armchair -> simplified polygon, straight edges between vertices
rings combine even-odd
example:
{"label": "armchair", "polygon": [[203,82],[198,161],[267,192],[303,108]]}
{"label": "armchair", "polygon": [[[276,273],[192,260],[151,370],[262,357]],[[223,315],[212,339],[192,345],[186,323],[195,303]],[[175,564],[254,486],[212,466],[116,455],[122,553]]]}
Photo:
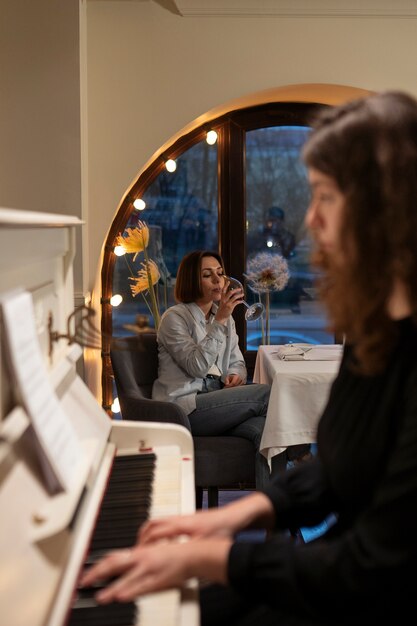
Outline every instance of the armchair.
{"label": "armchair", "polygon": [[[123,419],[179,423],[191,431],[189,420],[184,410],[175,403],[151,400],[152,386],[158,372],[158,351],[155,331],[114,340],[111,349],[111,362]],[[218,488],[255,488],[255,451],[251,442],[240,437],[224,436],[215,437],[194,437],[196,500],[197,509],[202,507],[203,489],[207,489],[208,507],[218,505]]]}

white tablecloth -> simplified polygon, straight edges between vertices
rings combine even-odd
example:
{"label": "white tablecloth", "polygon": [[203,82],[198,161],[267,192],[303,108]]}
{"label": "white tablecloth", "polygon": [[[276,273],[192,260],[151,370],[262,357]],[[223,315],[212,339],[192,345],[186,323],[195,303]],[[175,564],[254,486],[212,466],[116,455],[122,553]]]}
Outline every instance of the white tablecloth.
{"label": "white tablecloth", "polygon": [[277,354],[277,346],[260,346],[258,350],[254,374],[254,382],[269,383],[272,387],[266,422],[261,443],[261,451],[269,461],[274,456],[282,452],[289,446],[305,443],[315,443],[318,422],[327,400],[332,382],[336,375],[339,368],[340,361],[285,361],[280,359]]}

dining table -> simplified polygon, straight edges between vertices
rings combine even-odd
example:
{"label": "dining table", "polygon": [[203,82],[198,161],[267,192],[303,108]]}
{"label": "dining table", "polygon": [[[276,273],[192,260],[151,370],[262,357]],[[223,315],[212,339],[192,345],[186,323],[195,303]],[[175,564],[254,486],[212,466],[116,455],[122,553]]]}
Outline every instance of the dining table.
{"label": "dining table", "polygon": [[[328,398],[332,383],[338,372],[342,353],[342,345],[338,349],[316,350],[317,360],[314,359],[314,351],[309,352],[309,360],[304,360],[303,355],[295,360],[288,360],[281,358],[283,353],[290,352],[295,346],[291,345],[287,351],[280,346],[274,345],[261,345],[258,349],[254,371],[253,382],[271,384],[271,390],[265,425],[260,446],[261,453],[266,457],[271,465],[271,460],[291,446],[315,443],[318,423]],[[323,354],[331,355],[323,358]]]}

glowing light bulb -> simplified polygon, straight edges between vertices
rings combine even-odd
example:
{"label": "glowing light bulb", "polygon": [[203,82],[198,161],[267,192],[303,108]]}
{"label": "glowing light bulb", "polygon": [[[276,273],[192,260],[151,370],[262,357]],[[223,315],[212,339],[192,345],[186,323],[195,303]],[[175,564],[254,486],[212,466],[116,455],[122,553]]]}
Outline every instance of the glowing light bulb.
{"label": "glowing light bulb", "polygon": [[120,405],[118,397],[115,397],[111,406],[111,411],[114,413],[119,413],[120,411]]}
{"label": "glowing light bulb", "polygon": [[146,204],[144,200],[140,198],[138,198],[134,200],[133,205],[136,210],[141,211],[145,209],[146,208]]}
{"label": "glowing light bulb", "polygon": [[165,164],[165,166],[168,172],[172,172],[171,173],[175,171],[177,167],[176,161],[172,159],[168,159]]}
{"label": "glowing light bulb", "polygon": [[123,297],[119,294],[114,294],[110,299],[110,304],[115,307],[119,306],[123,300]]}
{"label": "glowing light bulb", "polygon": [[211,130],[207,132],[206,137],[206,142],[210,145],[214,145],[217,141],[218,135],[216,131],[212,130]]}
{"label": "glowing light bulb", "polygon": [[114,247],[114,254],[119,257],[124,255],[126,252],[126,251],[123,246],[119,245],[118,245]]}

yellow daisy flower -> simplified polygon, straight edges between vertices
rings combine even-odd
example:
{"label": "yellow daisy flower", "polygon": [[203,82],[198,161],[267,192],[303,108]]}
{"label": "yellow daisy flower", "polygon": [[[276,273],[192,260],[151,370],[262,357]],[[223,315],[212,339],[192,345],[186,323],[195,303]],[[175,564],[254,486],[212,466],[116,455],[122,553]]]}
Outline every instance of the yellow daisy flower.
{"label": "yellow daisy flower", "polygon": [[129,281],[130,280],[134,282],[131,286],[132,295],[135,296],[145,291],[148,291],[159,281],[160,275],[158,267],[154,261],[150,260],[146,263],[144,262],[140,265],[142,265],[142,269],[138,270],[137,277],[129,277]]}
{"label": "yellow daisy flower", "polygon": [[126,230],[127,236],[118,235],[116,239],[116,245],[123,247],[126,253],[134,253],[133,262],[136,258],[137,254],[143,251],[147,248],[149,241],[149,228],[144,222],[138,221],[138,227],[134,228],[127,228]]}

